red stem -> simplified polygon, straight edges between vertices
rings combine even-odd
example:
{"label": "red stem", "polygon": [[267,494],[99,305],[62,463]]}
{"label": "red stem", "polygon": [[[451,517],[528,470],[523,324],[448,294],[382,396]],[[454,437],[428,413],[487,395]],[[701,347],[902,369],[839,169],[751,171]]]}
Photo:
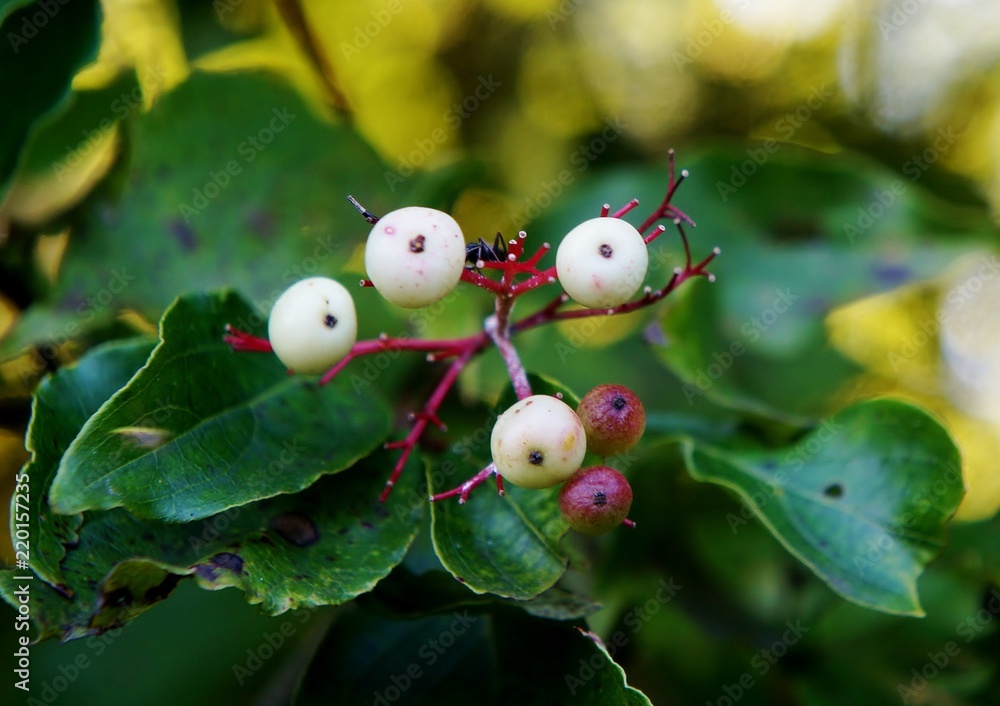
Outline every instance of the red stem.
{"label": "red stem", "polygon": [[447,491],[430,496],[430,501],[434,502],[456,496],[459,496],[459,504],[464,504],[472,490],[483,482],[491,475],[496,474],[498,491],[501,496],[505,494],[503,490],[502,477],[497,473],[495,463],[491,463],[462,484]]}
{"label": "red stem", "polygon": [[667,192],[662,202],[653,212],[637,229],[641,234],[647,231],[656,221],[669,216],[680,219],[694,226],[694,221],[683,212],[670,204],[674,194],[680,185],[688,175],[687,170],[682,170],[680,179],[675,179],[675,154],[672,148],[669,152],[669,175]]}
{"label": "red stem", "polygon": [[[685,170],[675,179],[674,152],[669,152],[669,182],[665,198],[638,229],[640,233],[647,232],[659,219],[671,217],[679,231],[685,253],[685,267],[678,268],[664,287],[654,291],[647,287],[640,299],[607,309],[558,310],[570,299],[564,292],[536,312],[516,322],[510,320],[516,297],[534,288],[556,282],[556,267],[539,271],[535,266],[551,248],[546,242],[529,259],[522,261],[526,234],[522,230],[516,239],[508,241],[507,257],[501,262],[476,263],[480,269],[500,269],[502,274],[498,282],[473,269],[463,269],[461,279],[496,295],[495,313],[485,320],[483,332],[468,337],[427,341],[381,335],[376,339],[357,342],[348,354],[321,377],[320,384],[327,384],[355,358],[390,350],[427,351],[429,361],[455,357],[421,411],[411,415],[412,426],[405,438],[387,443],[386,448],[402,450],[379,498],[382,503],[386,501],[414,449],[431,422],[444,430],[438,411],[444,399],[471,358],[492,342],[501,354],[518,400],[532,395],[526,372],[510,339],[515,333],[555,321],[602,315],[624,314],[649,306],[665,297],[688,279],[699,276],[715,279],[704,269],[719,253],[718,249],[693,266],[689,242],[681,222],[695,224],[688,216],[670,204],[674,194],[687,175]],[[431,497],[431,502],[459,495],[459,502],[464,504],[472,489],[483,483],[490,475],[495,475],[498,494],[504,495],[503,479],[492,463],[459,486]],[[236,350],[271,351],[271,345],[267,340],[227,327],[224,340]],[[601,216],[620,218],[638,206],[638,199],[633,199],[612,214],[607,203],[601,209]],[[665,232],[666,228],[660,225],[643,238],[647,245]],[[378,220],[352,198],[352,202],[370,223]],[[519,274],[531,274],[529,278],[516,284],[515,277]],[[633,528],[636,524],[627,518],[622,524]],[[372,287],[370,280],[361,280],[362,286]]]}
{"label": "red stem", "polygon": [[223,337],[223,341],[232,347],[234,351],[261,352],[272,352],[273,350],[269,340],[255,336],[226,324],[225,329],[226,333]]}
{"label": "red stem", "polygon": [[[493,293],[500,294],[504,292],[502,285],[494,280],[490,279],[475,271],[470,269],[464,269],[461,276],[461,280],[468,282]],[[484,263],[484,266],[488,264],[493,263]]]}
{"label": "red stem", "polygon": [[404,468],[408,458],[419,441],[428,424],[432,421],[438,421],[437,412],[445,397],[469,359],[483,347],[487,339],[483,335],[481,344],[468,346],[451,364],[429,398],[422,412],[414,416],[414,424],[407,436],[402,442],[393,442],[386,445],[392,448],[401,448],[402,452],[382,492],[379,497],[379,501],[384,503],[387,499]]}

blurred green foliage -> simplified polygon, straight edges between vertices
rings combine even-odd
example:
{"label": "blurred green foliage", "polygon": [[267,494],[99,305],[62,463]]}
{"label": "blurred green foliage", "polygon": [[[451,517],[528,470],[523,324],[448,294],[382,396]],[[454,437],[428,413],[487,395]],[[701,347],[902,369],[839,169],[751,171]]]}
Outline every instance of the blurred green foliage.
{"label": "blurred green foliage", "polygon": [[[449,703],[477,698],[485,703],[676,704],[991,704],[1000,702],[1000,546],[997,388],[994,259],[1000,165],[1000,11],[990,3],[817,2],[806,11],[790,3],[731,0],[376,0],[329,4],[320,0],[104,1],[98,38],[95,3],[0,2],[0,387],[0,479],[11,496],[34,403],[31,520],[36,571],[34,611],[41,633],[83,638],[32,646],[32,697],[42,703]],[[417,203],[450,210],[470,239],[527,230],[530,242],[555,244],[574,224],[637,196],[643,208],[662,199],[670,147],[690,173],[674,201],[699,224],[687,231],[697,258],[720,246],[712,283],[687,284],[657,307],[612,319],[584,319],[518,335],[524,365],[578,393],[604,381],[636,388],[650,413],[646,443],[616,463],[634,486],[637,529],[590,540],[568,534],[547,493],[476,494],[468,504],[421,509],[426,486],[453,485],[486,456],[487,431],[510,386],[493,351],[471,365],[441,412],[450,430],[429,435],[425,457],[412,460],[387,517],[364,504],[382,485],[393,455],[380,453],[297,494],[265,498],[293,487],[247,487],[235,504],[252,510],[196,548],[189,525],[142,522],[121,508],[57,517],[48,506],[48,482],[80,427],[145,359],[161,316],[175,298],[230,286],[244,296],[248,328],[259,330],[274,297],[291,282],[314,273],[359,280],[366,225],[345,199],[351,193],[375,214]],[[471,287],[424,311],[402,312],[359,289],[360,333],[449,337],[473,332],[489,309],[489,297]],[[419,406],[440,370],[415,355],[354,361],[342,384],[391,403],[398,418]],[[212,402],[206,376],[230,364],[216,339],[205,341],[211,361],[134,379]],[[653,243],[648,286],[661,287],[684,260],[671,230]],[[285,380],[275,362],[250,356],[224,372],[284,389],[311,384]],[[816,424],[838,412],[853,419],[850,437],[812,452]],[[164,332],[175,346],[188,346],[212,317],[188,316]],[[959,493],[936,470],[958,459],[946,429],[961,453],[966,494],[952,523]],[[227,576],[236,561],[256,563],[267,588]],[[247,607],[237,591],[197,591],[237,585],[269,611],[310,606],[268,618]],[[309,536],[306,515],[323,538],[302,563],[284,563]],[[859,560],[876,569],[876,591],[858,598]],[[244,448],[221,427],[199,452]],[[803,470],[791,486],[764,482],[799,459]],[[15,644],[14,613],[6,611],[0,629],[5,654]],[[385,438],[377,424],[353,432],[366,449]],[[7,670],[4,703],[29,703]],[[341,422],[315,408],[318,438]],[[842,498],[851,502],[841,518],[816,521]],[[336,573],[322,569],[334,554],[353,563]],[[552,297],[539,291],[523,298],[525,311]],[[309,417],[282,404],[286,424]],[[925,510],[919,532],[902,516]],[[2,586],[9,600],[18,585],[7,571]],[[860,402],[886,394],[930,412],[896,402]],[[134,501],[145,489],[137,482],[122,492]],[[830,543],[845,552],[824,564]]]}

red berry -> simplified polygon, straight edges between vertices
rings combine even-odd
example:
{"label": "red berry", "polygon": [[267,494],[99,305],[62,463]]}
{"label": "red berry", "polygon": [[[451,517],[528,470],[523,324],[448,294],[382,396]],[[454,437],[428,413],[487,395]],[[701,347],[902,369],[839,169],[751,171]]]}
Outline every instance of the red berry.
{"label": "red berry", "polygon": [[644,407],[636,395],[629,389],[621,385],[603,384],[595,387],[585,395],[578,406],[577,413],[583,423],[587,438],[588,450],[597,455],[606,457],[618,454],[634,446],[639,440],[644,432],[646,421]]}
{"label": "red berry", "polygon": [[625,519],[631,506],[633,496],[631,488],[624,476],[618,470],[605,466],[595,466],[580,469],[561,488],[558,501],[560,509],[570,526],[577,531],[589,535],[599,535],[610,531],[622,523]]}

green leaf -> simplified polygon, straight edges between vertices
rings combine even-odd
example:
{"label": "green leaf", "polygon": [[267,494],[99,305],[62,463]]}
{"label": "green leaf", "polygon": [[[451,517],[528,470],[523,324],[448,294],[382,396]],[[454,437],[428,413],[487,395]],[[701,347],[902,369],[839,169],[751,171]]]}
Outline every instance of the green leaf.
{"label": "green leaf", "polygon": [[[704,395],[739,409],[768,415],[775,411],[742,392],[736,383],[730,367],[739,360],[720,339],[711,325],[717,317],[713,286],[701,281],[686,285],[672,295],[672,306],[663,310],[660,320],[664,343],[654,347],[655,352],[683,382],[682,389],[686,400],[691,404],[696,398]],[[713,354],[723,355],[722,362],[712,359]],[[744,347],[736,353],[746,353]]]}
{"label": "green leaf", "polygon": [[4,38],[0,52],[0,122],[4,127],[0,135],[0,197],[5,190],[33,124],[60,103],[69,92],[71,79],[78,69],[96,56],[100,33],[100,4],[94,0],[71,0],[64,3],[34,3],[26,7],[20,2],[7,2],[0,6],[0,35]]}
{"label": "green leaf", "polygon": [[499,609],[481,616],[465,609],[408,621],[388,619],[361,611],[352,612],[334,623],[301,679],[294,704],[369,703],[403,706],[465,706],[475,694],[475,703],[485,706],[568,704],[574,706],[649,706],[650,702],[641,692],[627,685],[623,670],[581,624],[531,617],[519,611]]}
{"label": "green leaf", "polygon": [[[435,551],[447,570],[475,593],[490,593],[523,600],[533,598],[552,586],[564,573],[568,564],[568,556],[559,545],[568,528],[559,511],[557,502],[558,488],[527,490],[507,484],[505,496],[499,497],[494,489],[492,478],[473,491],[464,505],[453,498],[439,501],[431,505],[432,535]],[[428,468],[429,493],[435,494],[448,489],[446,483],[467,468],[469,477],[487,464],[467,454],[463,459],[451,453],[444,456],[440,464]]]}
{"label": "green leaf", "polygon": [[[498,704],[539,704],[569,703],[575,706],[651,706],[649,699],[640,691],[627,685],[625,672],[595,635],[578,624],[539,619],[517,614],[510,616],[498,616],[493,625],[495,634],[497,661],[496,671],[501,697]],[[545,655],[545,659],[526,659],[525,645],[531,645],[531,655]],[[517,674],[517,679],[505,678]]]}
{"label": "green leaf", "polygon": [[[31,567],[39,577],[67,592],[60,564],[65,552],[64,545],[75,543],[82,518],[79,514],[59,515],[52,512],[48,505],[48,490],[62,456],[87,420],[112,395],[124,385],[145,362],[155,343],[149,340],[136,340],[106,344],[94,349],[75,366],[61,369],[41,383],[36,392],[26,445],[33,457],[22,471],[30,490],[26,521],[31,541]],[[20,524],[19,509],[16,496],[12,503],[12,515]]]}
{"label": "green leaf", "polygon": [[[239,289],[263,312],[291,282],[313,275],[337,276],[370,228],[346,200],[353,193],[376,214],[401,205],[387,189],[380,162],[370,147],[350,128],[319,120],[292,87],[273,75],[255,73],[195,74],[161,98],[149,112],[131,114],[121,125],[129,149],[120,187],[101,190],[89,201],[63,259],[59,279],[48,297],[28,309],[3,344],[4,354],[35,343],[72,322],[89,327],[113,318],[121,309],[131,309],[155,321],[178,293],[225,287]],[[343,281],[357,282],[360,273],[350,272]]]}
{"label": "green leaf", "polygon": [[945,430],[925,412],[902,402],[885,399],[853,405],[839,412],[790,448],[778,450],[729,450],[692,442],[684,444],[689,471],[696,479],[716,483],[735,490],[786,548],[842,596],[861,605],[886,612],[915,616],[923,615],[915,582],[927,564],[939,554],[946,542],[946,524],[956,510],[964,492],[958,452]]}
{"label": "green leaf", "polygon": [[[169,595],[181,579],[192,576],[200,586],[213,590],[233,585],[245,592],[248,603],[259,604],[266,613],[277,614],[290,609],[344,603],[371,589],[399,563],[417,533],[423,504],[380,504],[377,498],[394,455],[381,451],[340,474],[324,477],[305,491],[234,508],[198,522],[180,524],[138,519],[122,509],[87,514],[76,544],[68,548],[61,569],[74,598],[69,599],[42,583],[31,582],[32,618],[41,639],[56,636],[66,640],[101,633],[128,622]],[[24,572],[0,571],[0,593],[16,607],[15,589],[27,582],[14,579]],[[421,484],[416,461],[399,480],[399,492],[411,493]]]}
{"label": "green leaf", "polygon": [[235,506],[307,487],[322,475],[342,471],[381,443],[390,429],[387,409],[377,400],[352,390],[345,378],[321,388],[313,377],[289,376],[272,354],[234,353],[221,339],[226,322],[261,332],[261,320],[244,300],[230,292],[182,296],[166,313],[161,323],[161,341],[145,367],[89,420],[62,459],[50,492],[50,501],[55,511],[65,514],[123,506],[138,517],[188,522]]}

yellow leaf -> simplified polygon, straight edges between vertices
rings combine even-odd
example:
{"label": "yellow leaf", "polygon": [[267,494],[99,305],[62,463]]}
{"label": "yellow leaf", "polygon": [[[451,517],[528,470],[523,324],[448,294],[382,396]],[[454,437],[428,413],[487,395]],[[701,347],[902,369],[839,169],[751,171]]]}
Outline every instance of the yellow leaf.
{"label": "yellow leaf", "polygon": [[901,386],[925,394],[935,394],[940,390],[939,380],[938,325],[937,318],[938,286],[933,282],[922,282],[863,299],[838,308],[830,313],[826,322],[829,339],[836,348],[872,372],[899,382]]}
{"label": "yellow leaf", "polygon": [[118,128],[116,124],[103,131],[93,131],[84,143],[80,144],[61,161],[53,164],[53,170],[33,173],[18,173],[3,203],[3,208],[12,220],[30,227],[39,227],[58,214],[70,208],[83,199],[111,168],[118,152]]}
{"label": "yellow leaf", "polygon": [[937,279],[911,284],[840,307],[829,315],[826,321],[831,344],[867,369],[847,396],[852,399],[888,394],[908,399],[936,413],[961,450],[966,493],[955,519],[969,522],[991,518],[1000,508],[1000,468],[995,461],[1000,455],[1000,309],[995,305],[1000,297],[1000,263],[992,253],[981,253],[961,259]]}

